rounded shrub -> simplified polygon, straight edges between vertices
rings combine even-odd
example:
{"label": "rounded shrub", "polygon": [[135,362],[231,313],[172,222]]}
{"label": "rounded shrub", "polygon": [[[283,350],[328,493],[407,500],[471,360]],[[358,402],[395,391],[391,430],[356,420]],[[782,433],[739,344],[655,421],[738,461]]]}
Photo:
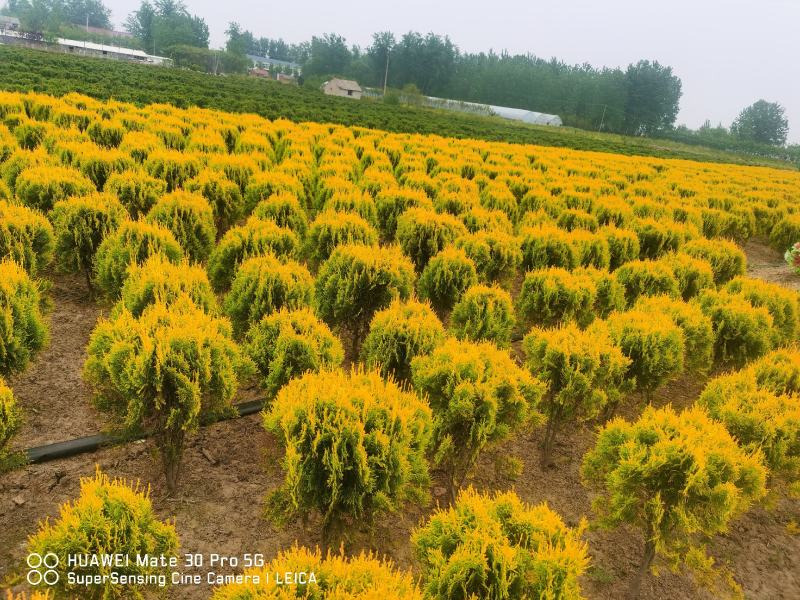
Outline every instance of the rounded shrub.
{"label": "rounded shrub", "polygon": [[244,192],[245,208],[245,214],[249,214],[258,203],[279,192],[289,192],[300,198],[304,198],[304,192],[302,183],[295,177],[283,172],[273,170],[261,173],[257,173],[253,175]]}
{"label": "rounded shrub", "polygon": [[6,384],[2,377],[0,377],[0,465],[1,467],[7,454],[8,447],[13,436],[16,434],[22,423],[21,412],[16,402],[12,391]]}
{"label": "rounded shrub", "polygon": [[508,292],[497,287],[490,287],[482,285],[476,285],[469,288],[455,306],[451,315],[450,329],[457,338],[463,340],[494,342],[499,347],[504,348],[510,346],[511,334],[516,322],[512,299]]}
{"label": "rounded shrub", "polygon": [[303,247],[303,254],[313,266],[317,266],[326,260],[337,246],[348,244],[360,244],[374,246],[378,244],[378,235],[376,230],[365,220],[357,214],[327,211],[319,214],[310,225]]}
{"label": "rounded shrub", "polygon": [[53,229],[47,218],[40,213],[23,206],[0,200],[0,260],[9,259],[20,265],[32,276],[36,276],[39,271],[48,265],[52,258],[53,248]]}
{"label": "rounded shrub", "polygon": [[397,220],[405,211],[411,208],[420,208],[429,210],[433,209],[433,204],[424,191],[403,187],[392,186],[379,191],[375,198],[375,202],[378,228],[383,239],[387,241],[394,240],[397,227]]}
{"label": "rounded shrub", "polygon": [[332,327],[348,328],[352,339],[352,349],[354,353],[360,344],[375,313],[388,306],[394,299],[407,300],[411,296],[414,286],[414,267],[397,247],[372,247],[360,245],[346,245],[335,248],[329,259],[321,266],[315,282],[315,302],[317,313]]}
{"label": "rounded shrub", "polygon": [[714,276],[714,280],[717,285],[723,285],[735,277],[744,275],[746,270],[746,255],[735,243],[724,240],[717,240],[697,239],[689,242],[682,248],[683,252],[695,258],[707,261],[711,266]]}
{"label": "rounded shrub", "polygon": [[641,582],[657,553],[679,562],[696,541],[698,533],[709,536],[726,531],[729,521],[765,494],[765,470],[760,458],[741,449],[721,424],[710,419],[702,409],[692,409],[676,414],[670,406],[659,410],[648,407],[637,421],[632,423],[617,418],[605,425],[598,435],[595,447],[585,455],[582,470],[583,479],[601,493],[593,504],[603,525],[610,528],[629,523],[643,531],[645,543],[641,564],[631,585],[630,597],[638,597]]}
{"label": "rounded shrub", "polygon": [[508,234],[512,234],[514,230],[514,226],[504,212],[497,210],[488,210],[478,206],[471,208],[459,215],[460,218],[470,233],[487,232],[500,232]]}
{"label": "rounded shrub", "polygon": [[771,246],[778,252],[784,252],[797,242],[800,241],[800,214],[791,214],[785,216],[779,220],[777,222],[769,233],[769,241]]}
{"label": "rounded shrub", "polygon": [[607,240],[603,235],[597,234],[582,230],[576,230],[570,233],[570,239],[576,250],[579,265],[586,267],[593,267],[598,269],[609,270],[611,257]]}
{"label": "rounded shrub", "polygon": [[[424,600],[423,594],[418,588],[412,575],[398,570],[390,563],[362,553],[357,557],[348,557],[343,554],[329,554],[324,559],[319,550],[312,552],[303,548],[294,548],[277,553],[277,557],[265,566],[244,570],[245,582],[228,584],[215,590],[211,600],[279,600],[285,598],[287,586],[276,581],[275,573],[309,573],[309,583],[292,586],[292,598],[312,600],[327,598],[342,600],[352,600],[372,598],[386,600]],[[314,574],[314,582],[310,581],[310,574]]]}
{"label": "rounded shrub", "polygon": [[756,232],[756,216],[750,207],[725,210],[710,208],[701,209],[703,236],[707,238],[723,238],[743,242],[749,239]]}
{"label": "rounded shrub", "polygon": [[128,219],[128,213],[116,197],[106,194],[97,193],[93,195],[73,198],[56,202],[50,216],[54,225],[57,263],[62,271],[75,273],[84,272],[89,283],[93,271],[95,255],[102,241]]}
{"label": "rounded shrub", "polygon": [[684,356],[684,367],[686,371],[701,374],[706,373],[711,367],[713,362],[715,338],[712,323],[709,317],[704,314],[699,304],[685,302],[664,296],[640,298],[634,309],[647,313],[668,315],[681,330],[683,334],[685,355]]}
{"label": "rounded shrub", "polygon": [[573,271],[574,274],[588,277],[593,282],[596,289],[594,308],[597,317],[604,319],[610,314],[615,311],[624,310],[627,304],[624,287],[617,279],[613,273],[591,267],[582,267]]}
{"label": "rounded shrub", "polygon": [[165,228],[139,221],[125,221],[112,233],[104,238],[95,255],[94,268],[94,280],[101,291],[110,299],[117,299],[126,278],[129,267],[135,264],[141,264],[151,256],[162,253],[169,261],[178,264],[183,258],[183,250],[171,232]]}
{"label": "rounded shrub", "polygon": [[145,215],[166,191],[166,182],[147,175],[144,171],[136,170],[131,170],[109,176],[104,188],[105,192],[115,195],[125,207],[132,218],[137,219],[141,216]]}
{"label": "rounded shrub", "polygon": [[15,187],[16,195],[26,206],[46,212],[52,209],[55,202],[66,199],[70,197],[87,195],[93,192],[95,188],[91,181],[75,170],[63,167],[41,166],[28,168],[20,172],[15,181]]}
{"label": "rounded shrub", "polygon": [[213,211],[216,228],[220,232],[225,232],[244,216],[244,203],[239,186],[225,177],[222,173],[209,169],[205,169],[196,177],[186,182],[184,187],[186,191],[201,195],[207,200]]}
{"label": "rounded shrub", "polygon": [[128,155],[117,150],[107,150],[99,151],[93,147],[90,151],[77,155],[73,165],[78,167],[79,171],[89,179],[95,186],[98,191],[102,191],[108,180],[112,174],[121,173],[133,167],[134,163]]}
{"label": "rounded shrub", "polygon": [[310,309],[304,308],[289,310],[284,308],[267,315],[249,328],[246,337],[245,352],[254,363],[260,376],[261,386],[269,399],[274,398],[278,391],[292,379],[310,371],[315,372],[325,369],[338,367],[345,357],[341,343],[324,323],[317,319]]}
{"label": "rounded shrub", "polygon": [[22,267],[8,260],[3,260],[0,264],[0,335],[0,376],[9,375],[23,371],[33,356],[44,347],[48,336],[48,330],[41,312],[42,299],[37,285]]}
{"label": "rounded shrub", "polygon": [[533,328],[523,340],[523,347],[526,357],[525,366],[546,384],[548,389],[539,407],[548,419],[542,448],[542,465],[549,466],[556,436],[568,421],[595,419],[604,409],[609,413],[613,411],[626,387],[625,379],[630,361],[613,342],[604,323],[596,322],[584,331],[573,323],[551,329]]}
{"label": "rounded shrub", "polygon": [[125,134],[126,130],[123,124],[117,121],[112,120],[94,119],[87,128],[86,132],[91,140],[96,144],[105,148],[116,148],[120,145]]}
{"label": "rounded shrub", "polygon": [[[593,208],[593,213],[597,219],[598,223],[603,226],[610,226],[614,228],[619,228],[623,231],[628,231],[624,229],[633,219],[633,212],[631,207],[625,199],[613,196],[601,198]],[[638,254],[633,258],[638,258]]]}
{"label": "rounded shrub", "polygon": [[788,349],[779,349],[771,352],[754,362],[751,366],[756,378],[759,389],[765,389],[776,394],[793,395],[800,393],[800,352],[795,347]]}
{"label": "rounded shrub", "polygon": [[189,260],[195,262],[205,262],[213,249],[216,238],[216,230],[213,211],[207,200],[200,195],[188,192],[178,191],[163,196],[149,211],[146,218],[147,222],[164,227],[172,232],[176,239],[181,245]]}
{"label": "rounded shrub", "polygon": [[777,334],[772,317],[766,308],[754,306],[743,297],[724,291],[720,292],[706,291],[700,296],[699,301],[703,311],[711,320],[714,329],[715,341],[714,349],[715,361],[722,364],[740,367],[749,361],[764,355],[772,348],[773,342]]}
{"label": "rounded shrub", "polygon": [[594,318],[594,307],[596,300],[597,290],[591,278],[585,274],[571,272],[558,268],[550,268],[526,273],[517,303],[519,314],[527,323],[544,327],[550,327],[573,320],[581,326],[588,325]]}
{"label": "rounded shrub", "polygon": [[441,313],[449,311],[461,298],[466,290],[478,282],[477,271],[474,261],[462,250],[452,246],[448,246],[432,257],[419,277],[418,288],[420,297],[425,300],[429,300],[435,309]]}
{"label": "rounded shrub", "polygon": [[274,506],[283,505],[289,513],[307,514],[316,510],[323,518],[323,539],[327,542],[333,538],[346,519],[369,519],[376,513],[397,508],[404,500],[422,498],[428,482],[427,464],[425,457],[431,430],[431,411],[423,400],[381,377],[379,373],[356,370],[351,373],[324,370],[318,373],[308,373],[291,381],[280,390],[264,417],[265,427],[279,436],[287,452],[282,465],[286,475],[283,486],[271,499]]}
{"label": "rounded shrub", "polygon": [[306,212],[296,196],[287,192],[279,192],[258,203],[254,209],[253,215],[259,219],[272,220],[281,227],[287,228],[294,232],[301,238],[305,236],[309,226]]}
{"label": "rounded shrub", "polygon": [[754,453],[762,450],[767,465],[774,474],[790,481],[797,481],[800,476],[800,408],[795,397],[760,388],[753,368],[719,377],[709,382],[697,401],[698,406],[704,408],[712,418],[722,423],[741,446]]}
{"label": "rounded shrub", "polygon": [[655,390],[671,378],[680,374],[684,368],[685,344],[682,330],[669,315],[635,310],[612,314],[607,321],[611,338],[615,344],[630,361],[625,377],[637,391],[641,392],[649,403]]}
{"label": "rounded shrub", "polygon": [[409,208],[398,218],[397,231],[397,240],[405,254],[409,256],[418,272],[422,271],[430,259],[446,246],[467,233],[465,226],[454,216],[436,213],[430,210],[419,208]]}
{"label": "rounded shrub", "polygon": [[456,597],[519,600],[535,598],[558,598],[564,600],[576,600],[583,598],[578,581],[589,565],[588,546],[581,538],[585,527],[584,521],[576,528],[568,528],[559,515],[545,505],[531,506],[521,501],[514,492],[497,493],[492,496],[480,494],[470,488],[460,493],[454,506],[436,511],[423,526],[414,531],[411,543],[422,566],[426,597],[435,600],[450,600]]}
{"label": "rounded shrub", "polygon": [[200,161],[193,155],[173,150],[154,150],[148,154],[147,158],[144,162],[144,168],[150,176],[163,180],[166,184],[168,192],[172,192],[183,187],[185,182],[197,176],[201,169]]}
{"label": "rounded shrub", "polygon": [[455,239],[455,246],[463,250],[476,266],[478,275],[483,282],[490,283],[508,283],[514,278],[522,260],[522,254],[518,239],[509,234],[495,231],[470,234]]}
{"label": "rounded shrub", "polygon": [[229,288],[239,266],[243,261],[251,257],[271,254],[282,259],[294,258],[298,254],[299,244],[297,235],[289,229],[280,227],[270,220],[251,218],[244,225],[231,228],[220,240],[209,257],[208,268],[210,279],[217,291],[223,291]]}
{"label": "rounded shrub", "polygon": [[798,319],[798,297],[797,293],[777,284],[740,276],[727,283],[724,290],[732,294],[744,297],[753,307],[763,307],[768,310],[773,320],[774,335],[773,345],[788,345],[797,341],[799,324]]}
{"label": "rounded shrub", "polygon": [[577,230],[583,230],[591,232],[596,232],[599,226],[597,218],[593,215],[579,209],[566,209],[560,213],[556,221],[556,225],[560,228],[570,232]]}
{"label": "rounded shrub", "polygon": [[631,227],[636,233],[639,239],[640,259],[656,259],[668,253],[678,251],[687,240],[697,236],[689,233],[687,226],[682,224],[669,221],[658,221],[654,219],[648,218],[634,221]]}
{"label": "rounded shrub", "polygon": [[680,297],[680,291],[678,282],[670,266],[660,261],[636,260],[624,264],[614,272],[615,279],[625,288],[625,296],[628,306],[632,306],[641,296],[651,296],[664,295],[675,298]]}
{"label": "rounded shrub", "polygon": [[448,475],[451,497],[462,486],[482,450],[489,444],[505,439],[517,428],[536,426],[541,418],[538,406],[544,392],[543,384],[517,365],[508,353],[487,342],[477,343],[450,339],[435,349],[431,354],[415,358],[412,362],[412,380],[414,388],[427,397],[434,416],[434,456],[436,463],[442,465]]}
{"label": "rounded shrub", "polygon": [[158,304],[146,308],[138,319],[125,310],[120,311],[109,320],[101,319],[92,332],[87,349],[88,357],[84,365],[84,378],[94,390],[95,402],[99,409],[109,413],[120,427],[129,432],[145,432],[154,435],[162,460],[168,491],[175,492],[186,438],[197,430],[201,420],[211,420],[231,411],[238,383],[238,372],[242,364],[239,350],[232,340],[229,322],[207,314],[185,297],[169,306]]}
{"label": "rounded shrub", "polygon": [[569,233],[559,228],[552,226],[543,225],[538,227],[523,228],[521,235],[521,247],[523,255],[522,267],[532,270],[553,267],[571,270],[579,265],[579,255],[571,240]]}
{"label": "rounded shrub", "polygon": [[696,258],[684,253],[678,253],[665,256],[658,260],[671,268],[678,283],[679,292],[683,300],[687,301],[699,295],[703,290],[715,288],[714,273],[709,263],[702,259]]}
{"label": "rounded shrub", "polygon": [[609,249],[609,269],[613,271],[622,265],[630,261],[638,259],[640,254],[640,248],[639,239],[635,232],[611,226],[607,226],[600,229],[598,233],[605,239]]}
{"label": "rounded shrub", "polygon": [[356,189],[351,192],[334,192],[329,199],[327,199],[323,207],[323,211],[329,211],[339,213],[345,213],[356,214],[361,217],[373,227],[377,225],[377,213],[375,203],[372,197],[367,193]]}
{"label": "rounded shrub", "polygon": [[[134,556],[164,556],[167,560],[178,557],[178,538],[173,523],[159,520],[151,503],[148,490],[119,479],[112,480],[98,470],[94,477],[80,478],[80,497],[62,505],[58,519],[40,523],[37,533],[29,539],[26,551],[44,556],[53,552],[59,559],[55,569],[59,576],[54,588],[65,597],[77,596],[91,600],[123,598],[139,595],[144,590],[157,590],[158,586],[114,582],[116,580],[163,576],[169,581],[168,567],[138,564]],[[102,561],[81,569],[81,574],[106,579],[103,583],[88,586],[69,582],[69,558],[76,555],[101,556],[118,554],[131,557],[129,564],[113,566]]]}
{"label": "rounded shrub", "polygon": [[135,317],[139,317],[147,307],[156,304],[162,304],[169,306],[185,296],[206,313],[214,315],[218,310],[216,298],[204,268],[184,262],[177,264],[172,262],[161,253],[151,256],[141,264],[134,264],[130,266],[120,294],[120,300],[116,310],[125,309]]}
{"label": "rounded shrub", "polygon": [[308,306],[312,300],[313,278],[304,266],[294,261],[282,262],[270,255],[251,257],[240,264],[232,283],[231,288],[225,297],[223,308],[233,324],[234,333],[238,336],[244,335],[251,325],[260,320],[264,316],[282,308],[295,309]]}
{"label": "rounded shrub", "polygon": [[428,354],[445,339],[444,327],[430,307],[415,300],[401,301],[393,301],[389,307],[376,313],[371,321],[369,331],[361,348],[361,359],[369,369],[376,369],[385,377],[392,377],[398,381],[407,381],[410,377],[410,365],[413,358]]}

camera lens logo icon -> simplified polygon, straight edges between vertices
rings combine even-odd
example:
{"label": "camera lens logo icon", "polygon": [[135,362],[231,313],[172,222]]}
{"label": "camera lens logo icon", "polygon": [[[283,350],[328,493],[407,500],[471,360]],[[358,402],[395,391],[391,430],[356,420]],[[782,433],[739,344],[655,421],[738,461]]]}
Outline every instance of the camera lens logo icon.
{"label": "camera lens logo icon", "polygon": [[27,564],[30,570],[28,571],[27,578],[28,583],[33,586],[41,585],[43,583],[50,586],[55,585],[59,580],[59,573],[55,570],[59,563],[59,557],[55,554],[51,552],[44,555],[33,553],[29,554],[27,558]]}

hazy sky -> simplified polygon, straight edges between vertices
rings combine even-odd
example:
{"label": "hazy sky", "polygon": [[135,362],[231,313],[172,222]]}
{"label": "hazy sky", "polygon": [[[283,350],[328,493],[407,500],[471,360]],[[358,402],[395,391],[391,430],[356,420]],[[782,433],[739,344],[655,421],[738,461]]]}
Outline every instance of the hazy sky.
{"label": "hazy sky", "polygon": [[[237,21],[257,36],[282,37],[290,42],[298,42],[328,31],[344,35],[350,44],[368,45],[373,31],[390,30],[398,34],[411,30],[448,34],[462,51],[503,50],[518,53],[530,52],[544,58],[556,57],[571,63],[588,63],[598,66],[624,66],[643,57],[670,65],[683,82],[683,94],[678,122],[696,128],[707,119],[729,125],[741,109],[759,98],[780,102],[786,108],[790,126],[789,141],[800,144],[800,0],[663,0],[655,3],[644,0],[562,0],[546,2],[531,0],[411,0],[389,3],[372,0],[294,0],[260,4],[243,0],[186,0],[189,10],[205,18],[210,28],[212,46],[223,46],[228,21]],[[112,19],[118,24],[139,5],[139,0],[105,0],[113,11]]]}

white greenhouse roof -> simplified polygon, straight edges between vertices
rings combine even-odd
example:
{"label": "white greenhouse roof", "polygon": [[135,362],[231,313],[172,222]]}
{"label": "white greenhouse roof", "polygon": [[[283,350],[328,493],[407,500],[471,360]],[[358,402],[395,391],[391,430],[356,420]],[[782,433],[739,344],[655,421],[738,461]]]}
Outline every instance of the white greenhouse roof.
{"label": "white greenhouse roof", "polygon": [[87,41],[58,38],[56,42],[60,45],[112,53],[145,59],[156,59],[165,60],[167,58],[148,54],[141,50],[103,44],[95,43]]}

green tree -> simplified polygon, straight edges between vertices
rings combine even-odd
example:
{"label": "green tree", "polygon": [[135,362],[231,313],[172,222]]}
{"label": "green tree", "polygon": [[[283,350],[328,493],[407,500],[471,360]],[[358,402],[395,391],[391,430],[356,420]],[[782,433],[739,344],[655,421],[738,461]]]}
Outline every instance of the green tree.
{"label": "green tree", "polygon": [[624,128],[625,132],[632,135],[651,135],[670,130],[673,126],[679,110],[679,101],[682,94],[682,84],[680,79],[672,73],[672,68],[658,63],[642,60],[635,64],[629,65],[625,74],[626,97]]}
{"label": "green tree", "polygon": [[731,125],[731,133],[744,140],[776,146],[783,146],[786,142],[789,126],[784,107],[774,102],[768,102],[762,99],[743,109]]}

